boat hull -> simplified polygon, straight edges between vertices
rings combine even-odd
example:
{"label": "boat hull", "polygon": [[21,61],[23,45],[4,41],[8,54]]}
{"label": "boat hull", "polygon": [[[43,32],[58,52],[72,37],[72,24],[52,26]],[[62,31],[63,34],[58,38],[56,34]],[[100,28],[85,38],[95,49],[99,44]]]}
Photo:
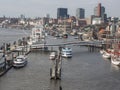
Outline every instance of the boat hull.
{"label": "boat hull", "polygon": [[14,67],[18,68],[23,67],[27,65],[27,57],[23,55],[19,55],[21,56],[17,56],[16,59],[13,60],[13,67]]}
{"label": "boat hull", "polygon": [[111,58],[111,55],[107,53],[105,53],[101,56],[104,58],[109,59]]}
{"label": "boat hull", "polygon": [[18,68],[23,67],[27,65],[27,61],[26,61],[22,63],[13,63],[13,67]]}
{"label": "boat hull", "polygon": [[62,57],[68,58],[72,58],[72,54],[62,54]]}
{"label": "boat hull", "polygon": [[111,63],[115,65],[120,66],[120,58],[114,57],[114,55],[111,59]]}
{"label": "boat hull", "polygon": [[72,56],[72,49],[70,48],[65,47],[67,48],[62,48],[62,52],[60,53],[62,53],[62,57],[71,58]]}

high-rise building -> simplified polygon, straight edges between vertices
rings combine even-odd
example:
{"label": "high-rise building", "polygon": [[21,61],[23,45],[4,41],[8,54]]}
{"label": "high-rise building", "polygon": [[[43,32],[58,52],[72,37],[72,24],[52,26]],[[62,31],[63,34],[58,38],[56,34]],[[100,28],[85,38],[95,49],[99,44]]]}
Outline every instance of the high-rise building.
{"label": "high-rise building", "polygon": [[45,17],[47,18],[50,18],[50,15],[48,14],[47,13]]}
{"label": "high-rise building", "polygon": [[105,13],[105,7],[102,6],[101,9],[101,17],[104,17]]}
{"label": "high-rise building", "polygon": [[68,18],[68,12],[67,8],[58,8],[57,11],[57,18]]}
{"label": "high-rise building", "polygon": [[94,16],[100,17],[101,18],[103,22],[107,22],[107,14],[105,12],[105,7],[100,4],[102,3],[99,3],[94,9]]}
{"label": "high-rise building", "polygon": [[96,10],[98,10],[96,6],[94,9],[94,15],[97,16],[98,15],[98,11]]}
{"label": "high-rise building", "polygon": [[85,9],[81,8],[77,8],[76,13],[76,17],[80,19],[84,19],[85,17]]}
{"label": "high-rise building", "polygon": [[97,7],[94,8],[94,15],[100,17],[104,17],[105,11],[105,7],[100,4],[102,3],[99,3]]}
{"label": "high-rise building", "polygon": [[97,7],[97,13],[98,11],[97,16],[101,17],[101,3],[99,3]]}

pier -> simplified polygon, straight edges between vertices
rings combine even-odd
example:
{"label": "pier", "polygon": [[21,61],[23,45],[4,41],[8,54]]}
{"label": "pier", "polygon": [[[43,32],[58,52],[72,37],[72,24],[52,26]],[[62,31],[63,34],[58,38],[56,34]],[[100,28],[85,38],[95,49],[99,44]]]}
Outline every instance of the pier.
{"label": "pier", "polygon": [[[38,44],[36,49],[37,53],[33,50],[31,50],[29,45],[27,44],[22,44],[22,43],[18,45],[18,41],[14,41],[17,43],[10,43],[11,50],[10,48],[6,47],[7,48],[9,48],[6,51],[7,52],[12,56],[12,53],[16,53],[13,56],[16,54],[16,55],[24,53],[23,52],[23,51],[28,55],[29,59],[28,66],[18,70],[11,67],[6,69],[6,71],[4,68],[4,74],[1,74],[2,77],[1,77],[4,82],[2,82],[0,83],[4,86],[4,90],[7,88],[6,85],[3,85],[6,83],[11,86],[10,90],[14,89],[13,88],[17,89],[19,86],[19,89],[24,89],[22,88],[29,89],[34,89],[38,88],[48,90],[54,90],[56,87],[56,90],[62,89],[63,90],[65,89],[68,90],[76,88],[77,87],[72,85],[77,85],[78,88],[82,87],[86,82],[83,81],[89,81],[91,85],[95,85],[94,80],[95,80],[101,84],[103,84],[103,80],[107,82],[108,82],[110,77],[107,75],[112,73],[110,68],[114,69],[116,69],[109,65],[111,64],[106,63],[107,61],[102,60],[98,53],[99,49],[103,48],[106,43],[106,42],[101,41],[97,40],[91,41],[82,41],[75,39],[68,38],[68,40],[66,39],[55,39],[49,38],[51,39],[47,40],[54,43],[46,43],[45,46],[48,47],[48,48],[49,52],[46,52],[43,51],[45,50],[38,50],[41,45],[42,44]],[[59,46],[69,46],[73,48],[73,57],[69,59],[63,58],[62,59],[62,63],[61,70],[60,74],[56,75],[58,74],[56,73],[54,78],[52,79],[51,80],[50,70],[54,65],[50,63],[51,62],[49,59],[49,53],[50,52],[56,50],[55,48],[59,49]],[[95,75],[95,77],[104,76],[108,78],[106,79],[103,78],[101,81],[97,78],[98,79],[94,78]],[[56,63],[55,65],[57,65],[54,72],[57,72],[57,68],[58,66]],[[14,86],[15,84],[16,82],[18,87]],[[95,52],[97,51],[97,53],[90,53],[92,52],[96,51]],[[112,79],[113,82],[116,82],[116,80]],[[26,85],[22,87],[21,86],[22,84]],[[32,83],[34,80],[35,84]],[[56,61],[60,59],[56,59]],[[114,77],[115,76],[114,73],[113,73]],[[119,78],[119,74],[117,74],[118,76]],[[107,84],[106,84],[106,85],[110,86]],[[9,43],[4,43],[7,44]],[[117,72],[119,71],[118,69]],[[81,84],[82,82],[82,86]]]}
{"label": "pier", "polygon": [[[1,54],[2,52],[4,56],[7,55],[7,58],[6,56],[4,61],[6,61],[2,63],[1,64],[5,63],[5,68],[6,67],[7,67],[6,65],[8,64],[6,64],[7,61],[9,65],[8,66],[11,66],[6,70],[5,71],[5,72],[11,68],[12,66],[12,62],[13,58],[14,58],[21,54],[28,55],[30,52],[38,50],[41,51],[54,51],[54,47],[58,47],[71,46],[85,47],[88,48],[89,53],[90,52],[98,51],[104,47],[105,43],[105,42],[97,40],[93,41],[70,41],[62,43],[50,44],[46,44],[42,45],[40,44],[32,45],[32,49],[30,44],[29,46],[26,42],[28,41],[27,40],[24,36],[24,39],[23,37],[21,41],[20,38],[18,41],[14,41],[13,44],[4,43],[1,47]],[[60,54],[59,52],[58,59],[59,59]],[[56,60],[57,62],[57,59]]]}

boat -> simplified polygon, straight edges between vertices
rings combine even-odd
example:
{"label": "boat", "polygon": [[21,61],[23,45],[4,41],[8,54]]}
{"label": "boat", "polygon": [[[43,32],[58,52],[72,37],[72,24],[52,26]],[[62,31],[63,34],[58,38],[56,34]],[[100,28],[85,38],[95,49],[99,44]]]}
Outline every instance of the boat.
{"label": "boat", "polygon": [[[111,56],[111,63],[117,66],[120,66],[120,54],[119,47],[118,49],[119,43],[114,49],[113,51],[112,49]],[[114,42],[114,44],[115,44],[115,43]]]}
{"label": "boat", "polygon": [[55,52],[51,52],[49,58],[51,60],[55,60],[55,59],[57,55],[57,53]]}
{"label": "boat", "polygon": [[111,58],[111,54],[105,51],[104,51],[102,55],[102,57],[106,59],[110,59]]}
{"label": "boat", "polygon": [[46,44],[45,37],[46,37],[45,30],[44,30],[42,25],[38,25],[40,26],[37,26],[32,29],[32,34],[31,32],[30,39],[28,41],[28,45],[29,45],[31,49],[47,49],[45,45]]}
{"label": "boat", "polygon": [[72,49],[71,48],[65,47],[66,48],[62,48],[61,55],[62,53],[62,57],[67,57],[68,58],[72,57]]}
{"label": "boat", "polygon": [[42,26],[37,26],[32,29],[32,34],[31,32],[30,38],[28,42],[29,45],[32,45],[42,43],[39,41],[44,41],[45,37],[45,31],[44,31]]}
{"label": "boat", "polygon": [[100,49],[100,54],[104,54],[105,52],[106,51],[102,49],[101,51]]}
{"label": "boat", "polygon": [[112,49],[111,56],[111,63],[117,66],[120,66],[120,43],[118,39],[116,37],[116,41],[115,39],[114,43],[112,43],[113,51]]}
{"label": "boat", "polygon": [[116,55],[112,55],[111,59],[111,63],[115,65],[120,66],[120,57]]}
{"label": "boat", "polygon": [[13,67],[19,67],[17,68],[21,67],[24,67],[27,63],[27,56],[25,55],[20,55],[16,57],[13,61]]}

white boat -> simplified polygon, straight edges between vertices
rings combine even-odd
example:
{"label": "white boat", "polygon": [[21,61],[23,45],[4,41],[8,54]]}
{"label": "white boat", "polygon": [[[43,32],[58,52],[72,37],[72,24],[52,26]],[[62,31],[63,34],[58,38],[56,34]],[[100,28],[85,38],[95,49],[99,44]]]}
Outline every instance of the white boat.
{"label": "white boat", "polygon": [[105,50],[100,50],[100,54],[104,54],[105,52]]}
{"label": "white boat", "polygon": [[55,59],[57,55],[57,53],[55,52],[51,52],[49,58],[51,60],[55,60]]}
{"label": "white boat", "polygon": [[32,49],[45,48],[46,41],[45,40],[46,34],[45,33],[45,29],[44,31],[43,26],[36,26],[36,27],[32,29],[32,34],[30,35],[30,39],[28,40],[28,44],[30,47]]}
{"label": "white boat", "polygon": [[25,46],[21,47],[23,46],[16,46],[15,49],[17,51],[22,51],[24,47]]}
{"label": "white boat", "polygon": [[102,57],[106,59],[110,59],[111,58],[111,54],[105,51],[104,51],[102,55]]}
{"label": "white boat", "polygon": [[62,57],[69,57],[67,58],[72,57],[72,49],[67,47],[63,48],[62,49],[62,53],[61,51]]}
{"label": "white boat", "polygon": [[13,61],[13,67],[24,67],[27,63],[27,56],[25,55],[20,55],[16,57]]}
{"label": "white boat", "polygon": [[117,58],[117,55],[112,55],[111,59],[111,63],[115,65],[120,66],[120,57],[118,56]]}

